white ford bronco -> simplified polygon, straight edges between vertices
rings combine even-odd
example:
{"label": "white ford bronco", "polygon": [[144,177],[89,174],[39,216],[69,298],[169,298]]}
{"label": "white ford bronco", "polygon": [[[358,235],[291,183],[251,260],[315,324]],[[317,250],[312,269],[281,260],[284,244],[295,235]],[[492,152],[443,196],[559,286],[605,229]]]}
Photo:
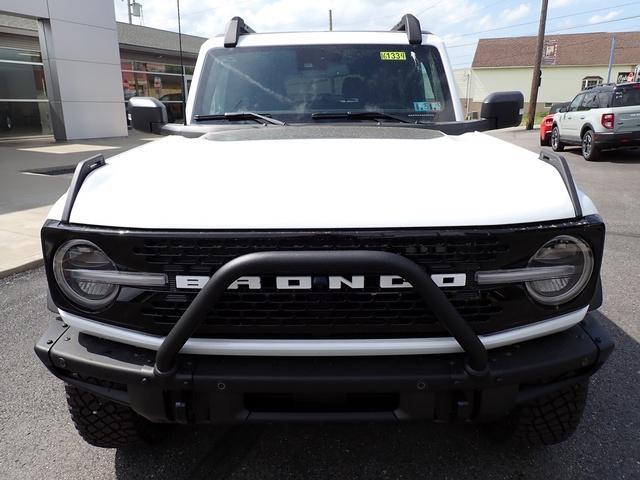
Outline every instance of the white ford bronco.
{"label": "white ford bronco", "polygon": [[42,230],[50,309],[57,315],[35,347],[40,360],[65,384],[71,416],[82,437],[92,445],[112,448],[161,439],[171,424],[280,421],[422,420],[483,423],[495,439],[515,439],[528,444],[549,444],[565,440],[577,427],[585,404],[589,378],[606,360],[614,345],[591,312],[601,305],[600,270],[606,229],[592,202],[576,187],[564,159],[551,152],[538,155],[479,132],[521,123],[522,95],[518,92],[492,93],[483,104],[481,120],[465,121],[443,41],[421,29],[417,18],[407,14],[390,32],[254,33],[239,17],[230,20],[225,34],[202,45],[183,125],[168,124],[164,105],[152,98],[131,98],[132,127],[166,137],[106,160],[98,155],[79,164],[68,191],[52,209]]}

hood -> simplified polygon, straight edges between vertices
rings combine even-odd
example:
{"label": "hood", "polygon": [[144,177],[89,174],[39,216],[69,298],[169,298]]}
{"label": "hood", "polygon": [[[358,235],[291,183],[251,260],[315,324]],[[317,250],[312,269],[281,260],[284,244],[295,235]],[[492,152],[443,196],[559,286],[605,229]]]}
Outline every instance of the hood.
{"label": "hood", "polygon": [[[108,159],[107,165],[88,175],[77,197],[70,219],[72,223],[110,227],[160,229],[315,229],[480,226],[514,224],[571,218],[575,216],[572,203],[562,178],[555,168],[540,160],[536,154],[485,134],[473,133],[455,137],[433,135],[423,138],[300,138],[234,141],[205,138],[166,137]],[[53,208],[50,217],[60,219],[62,199]]]}

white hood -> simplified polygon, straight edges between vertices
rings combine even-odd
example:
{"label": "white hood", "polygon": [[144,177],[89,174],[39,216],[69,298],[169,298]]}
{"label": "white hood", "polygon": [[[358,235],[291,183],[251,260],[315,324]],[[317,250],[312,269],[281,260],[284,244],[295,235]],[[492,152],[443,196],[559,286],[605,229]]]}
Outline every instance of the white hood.
{"label": "white hood", "polygon": [[[554,167],[538,159],[534,153],[484,134],[472,133],[454,137],[445,136],[432,139],[321,139],[218,141],[170,136],[113,157],[86,179],[77,197],[70,219],[72,223],[112,227],[158,229],[309,229],[473,226],[527,223],[575,217],[571,200],[561,177]],[[62,199],[52,209],[50,218],[60,219]]]}

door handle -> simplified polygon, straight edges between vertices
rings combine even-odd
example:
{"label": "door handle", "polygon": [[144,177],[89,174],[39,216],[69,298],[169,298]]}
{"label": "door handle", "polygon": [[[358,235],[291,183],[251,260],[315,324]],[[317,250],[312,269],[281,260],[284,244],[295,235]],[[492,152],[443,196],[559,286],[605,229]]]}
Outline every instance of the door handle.
{"label": "door handle", "polygon": [[581,120],[586,118],[583,116],[580,117]]}

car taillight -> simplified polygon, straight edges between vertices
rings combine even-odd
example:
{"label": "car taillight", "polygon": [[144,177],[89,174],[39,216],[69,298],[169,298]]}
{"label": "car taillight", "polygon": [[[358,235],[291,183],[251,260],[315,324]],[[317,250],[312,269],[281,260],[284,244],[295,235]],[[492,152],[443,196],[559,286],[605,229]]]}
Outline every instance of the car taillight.
{"label": "car taillight", "polygon": [[549,118],[545,120],[545,125],[547,126],[551,126],[553,123],[553,118]]}
{"label": "car taillight", "polygon": [[601,122],[602,126],[608,129],[613,129],[614,127],[615,114],[603,114],[601,120]]}

